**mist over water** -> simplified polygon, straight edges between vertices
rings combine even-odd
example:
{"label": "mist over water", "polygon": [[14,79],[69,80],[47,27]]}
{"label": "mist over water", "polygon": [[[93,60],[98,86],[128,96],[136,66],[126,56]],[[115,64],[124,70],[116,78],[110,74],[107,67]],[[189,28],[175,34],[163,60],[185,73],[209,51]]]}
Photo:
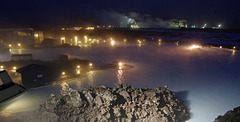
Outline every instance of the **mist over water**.
{"label": "mist over water", "polygon": [[[202,48],[191,50],[186,46],[178,46],[171,44],[163,44],[159,46],[157,43],[150,43],[150,42],[140,46],[132,44],[126,45],[119,45],[111,46],[107,45],[93,46],[85,48],[64,48],[30,49],[22,50],[22,53],[32,53],[34,59],[49,60],[55,59],[61,54],[67,54],[70,58],[72,57],[89,60],[93,61],[94,65],[99,66],[110,63],[117,60],[123,60],[124,62],[133,66],[133,68],[124,70],[117,70],[113,69],[93,71],[87,73],[86,77],[65,82],[52,86],[47,86],[30,90],[16,101],[12,101],[12,105],[6,107],[4,111],[17,111],[36,107],[40,104],[52,93],[59,95],[64,94],[68,88],[82,89],[90,86],[103,85],[112,87],[115,84],[126,82],[126,83],[135,87],[141,87],[148,86],[149,88],[153,88],[164,85],[168,86],[170,90],[177,92],[182,91],[187,91],[188,95],[183,99],[190,101],[190,105],[193,116],[190,122],[209,122],[214,120],[214,118],[239,105],[240,97],[239,98],[240,90],[239,91],[240,84],[238,71],[240,67],[240,53],[227,50],[202,47]],[[0,52],[0,60],[10,59],[10,54]],[[19,104],[19,102],[25,104],[20,107],[14,107],[14,104]],[[20,102],[26,100],[31,102]],[[30,103],[29,107],[26,103]],[[32,102],[37,100],[39,102]]]}

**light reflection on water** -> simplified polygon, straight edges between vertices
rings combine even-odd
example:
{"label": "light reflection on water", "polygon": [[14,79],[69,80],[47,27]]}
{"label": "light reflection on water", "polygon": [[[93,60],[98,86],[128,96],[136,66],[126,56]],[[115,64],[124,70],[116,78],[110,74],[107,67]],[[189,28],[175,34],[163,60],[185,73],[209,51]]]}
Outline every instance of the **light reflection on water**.
{"label": "light reflection on water", "polygon": [[66,95],[68,93],[69,87],[68,83],[64,81],[61,83],[62,90],[61,91],[62,96],[63,95]]}
{"label": "light reflection on water", "polygon": [[116,76],[117,74],[118,83],[120,84],[124,82],[124,77],[123,70],[119,69],[121,70],[117,70]]}
{"label": "light reflection on water", "polygon": [[87,76],[89,83],[90,86],[94,86],[94,85],[96,81],[96,75],[95,71],[89,71],[88,73],[87,71]]}

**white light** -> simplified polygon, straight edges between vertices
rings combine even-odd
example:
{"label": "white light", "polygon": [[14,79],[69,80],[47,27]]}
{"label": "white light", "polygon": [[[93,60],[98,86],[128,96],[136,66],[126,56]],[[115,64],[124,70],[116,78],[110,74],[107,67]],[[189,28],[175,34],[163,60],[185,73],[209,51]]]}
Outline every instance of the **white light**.
{"label": "white light", "polygon": [[3,67],[5,66],[0,66],[1,69],[5,68]]}
{"label": "white light", "polygon": [[21,43],[18,43],[19,48],[21,45]]}
{"label": "white light", "polygon": [[89,66],[92,67],[94,65],[91,63],[89,63]]}
{"label": "white light", "polygon": [[123,66],[123,63],[121,62],[118,63],[119,66]]}
{"label": "white light", "polygon": [[112,40],[111,43],[112,47],[115,43],[115,41]]}
{"label": "white light", "polygon": [[80,65],[77,65],[77,68],[80,68]]}
{"label": "white light", "polygon": [[222,48],[222,46],[218,47],[221,48]]}
{"label": "white light", "polygon": [[16,70],[17,69],[14,65],[13,69]]}
{"label": "white light", "polygon": [[11,43],[10,45],[9,43],[9,47],[12,47]]}
{"label": "white light", "polygon": [[63,72],[62,71],[62,75],[65,75],[67,73]]}
{"label": "white light", "polygon": [[190,46],[190,47],[191,51],[193,49],[200,48],[200,46],[198,45],[194,45]]}

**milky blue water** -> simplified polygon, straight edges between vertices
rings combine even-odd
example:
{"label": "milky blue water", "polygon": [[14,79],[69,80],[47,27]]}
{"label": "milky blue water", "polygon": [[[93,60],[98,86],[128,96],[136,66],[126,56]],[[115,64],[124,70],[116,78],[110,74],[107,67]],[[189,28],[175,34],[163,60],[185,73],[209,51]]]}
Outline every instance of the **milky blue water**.
{"label": "milky blue water", "polygon": [[[31,89],[25,94],[9,102],[9,104],[3,111],[8,111],[9,113],[17,111],[27,110],[35,108],[45,100],[52,93],[60,95],[65,93],[67,88],[74,88],[81,89],[91,86],[100,85],[113,86],[116,84],[126,82],[126,83],[135,87],[141,87],[148,86],[149,88],[153,88],[164,85],[168,85],[169,89],[176,92],[181,91],[188,91],[188,95],[186,99],[190,102],[190,107],[193,114],[192,118],[189,122],[212,122],[218,115],[223,114],[227,111],[235,107],[240,106],[240,71],[240,52],[229,50],[203,47],[191,50],[188,46],[178,46],[171,44],[163,44],[159,46],[158,43],[151,42],[140,45],[142,46],[131,44],[126,45],[120,44],[116,44],[115,46],[105,45],[93,46],[85,48],[70,48],[36,49],[13,50],[12,53],[32,53],[35,59],[48,60],[58,59],[57,58],[59,54],[67,54],[70,58],[74,57],[82,59],[87,59],[93,61],[94,65],[100,66],[118,60],[122,60],[126,63],[134,66],[134,68],[123,70],[116,70],[112,69],[95,71],[91,71],[87,73],[86,77],[79,79],[75,79],[66,82],[62,82],[58,85],[42,87],[42,88]],[[5,60],[10,58],[8,53],[0,53],[0,60]]]}

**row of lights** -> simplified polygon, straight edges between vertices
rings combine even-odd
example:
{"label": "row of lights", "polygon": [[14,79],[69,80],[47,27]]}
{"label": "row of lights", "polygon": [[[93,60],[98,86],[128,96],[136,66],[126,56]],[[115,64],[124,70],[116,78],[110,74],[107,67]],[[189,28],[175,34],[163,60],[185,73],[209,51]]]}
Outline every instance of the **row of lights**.
{"label": "row of lights", "polygon": [[[15,66],[11,68],[14,70],[16,70],[18,68]],[[4,66],[2,65],[1,64],[0,69],[4,69]]]}
{"label": "row of lights", "polygon": [[[21,47],[21,43],[18,43],[17,46],[20,47]],[[12,44],[7,45],[11,48],[12,46]]]}
{"label": "row of lights", "polygon": [[[15,66],[13,66],[11,71],[14,72],[16,72],[17,67]],[[3,65],[0,66],[0,71],[1,71],[5,70]]]}
{"label": "row of lights", "polygon": [[[80,74],[82,72],[80,70],[81,66],[79,65],[77,65],[76,68],[76,74]],[[93,67],[93,63],[89,63],[89,66],[90,68]],[[62,75],[66,75],[66,71],[65,73],[63,70]]]}

